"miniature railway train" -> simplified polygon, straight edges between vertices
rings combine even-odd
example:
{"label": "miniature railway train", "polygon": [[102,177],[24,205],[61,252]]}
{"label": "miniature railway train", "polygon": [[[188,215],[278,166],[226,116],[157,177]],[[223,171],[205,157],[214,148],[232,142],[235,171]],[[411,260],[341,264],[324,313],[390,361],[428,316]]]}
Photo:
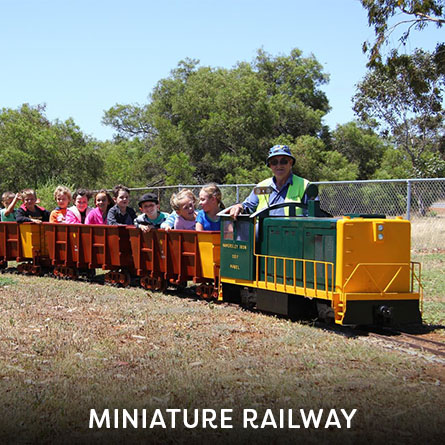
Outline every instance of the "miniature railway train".
{"label": "miniature railway train", "polygon": [[155,230],[145,233],[133,226],[80,225],[74,224],[44,224],[0,222],[0,268],[6,268],[9,261],[17,261],[19,272],[39,275],[48,271],[59,277],[75,279],[80,275],[94,275],[96,269],[106,270],[105,281],[126,286],[137,278],[144,289],[164,291],[169,284],[185,285],[189,282],[196,283],[196,293],[204,298],[234,301],[259,310],[289,316],[298,316],[299,311],[308,306],[316,311],[319,318],[345,325],[404,324],[421,322],[422,287],[420,280],[420,264],[410,261],[410,222],[401,218],[388,219],[380,215],[354,215],[332,218],[320,209],[318,201],[309,200],[307,205],[289,203],[289,214],[295,214],[294,207],[305,207],[307,216],[270,216],[273,206],[251,215],[240,215],[235,221],[228,216],[221,215],[221,232],[169,231]]}

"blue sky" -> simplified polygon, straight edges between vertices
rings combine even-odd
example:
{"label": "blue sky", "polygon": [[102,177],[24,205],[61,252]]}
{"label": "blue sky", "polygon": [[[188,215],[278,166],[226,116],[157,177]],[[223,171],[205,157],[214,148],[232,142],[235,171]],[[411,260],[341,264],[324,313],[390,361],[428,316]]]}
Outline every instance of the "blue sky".
{"label": "blue sky", "polygon": [[[331,77],[329,84],[323,88],[333,109],[324,120],[332,129],[354,118],[351,105],[356,83],[362,79],[366,71],[366,59],[361,50],[363,41],[373,39],[373,32],[367,25],[366,12],[358,0],[320,0],[311,2],[300,0],[181,0],[0,0],[0,108],[16,108],[25,102],[34,105],[46,103],[46,115],[51,120],[73,118],[84,133],[102,140],[112,137],[113,130],[100,124],[104,111],[116,104],[146,103],[153,88],[160,79],[167,77],[180,60],[187,57],[200,60],[202,66],[231,68],[239,61],[252,62],[258,47],[273,55],[289,55],[291,48],[299,48],[305,56],[313,54]],[[439,31],[431,30],[417,35],[412,45],[432,49],[439,38]],[[407,51],[412,49],[409,41]]]}

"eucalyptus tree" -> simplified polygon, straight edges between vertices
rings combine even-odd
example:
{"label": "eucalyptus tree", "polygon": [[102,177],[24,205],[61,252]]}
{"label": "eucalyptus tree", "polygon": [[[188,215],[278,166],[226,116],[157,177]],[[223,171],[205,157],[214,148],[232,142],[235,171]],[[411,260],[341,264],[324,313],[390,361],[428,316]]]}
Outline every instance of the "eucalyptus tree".
{"label": "eucalyptus tree", "polygon": [[57,120],[53,122],[49,121],[45,115],[45,107],[40,105],[35,107],[25,104],[17,109],[3,108],[0,112],[0,169],[2,173],[0,183],[1,190],[9,189],[15,191],[28,187],[37,187],[53,179],[59,180],[63,183],[88,186],[95,183],[102,171],[102,162],[96,150],[95,143],[84,135],[72,119],[62,122]]}
{"label": "eucalyptus tree", "polygon": [[387,141],[378,136],[370,127],[363,126],[356,122],[350,122],[343,125],[338,125],[336,129],[332,132],[331,143],[333,150],[345,156],[349,163],[357,167],[357,177],[353,179],[363,180],[373,178],[380,167],[386,150],[390,148]]}
{"label": "eucalyptus tree", "polygon": [[[412,30],[420,31],[429,25],[435,26],[440,29],[445,23],[445,0],[361,0],[363,7],[367,10],[369,26],[374,28],[375,38],[374,43],[364,42],[363,46],[363,50],[369,54],[369,65],[374,66],[382,62],[382,48],[384,44],[388,44],[392,39],[393,34],[401,30],[401,34],[399,39],[402,44],[405,44]],[[443,63],[445,57],[444,53],[445,49],[443,42],[438,42],[434,55],[438,64]]]}
{"label": "eucalyptus tree", "polygon": [[445,176],[445,112],[442,106],[445,80],[445,74],[438,69],[433,55],[425,51],[418,49],[411,55],[393,55],[385,65],[376,66],[369,71],[362,82],[358,83],[358,90],[354,98],[354,110],[362,121],[372,126],[380,131],[381,135],[388,139],[401,154],[403,159],[409,161],[410,169],[405,173],[410,176],[424,177]]}
{"label": "eucalyptus tree", "polygon": [[220,182],[246,180],[253,181],[267,173],[264,163],[268,149],[280,137],[285,137],[291,142],[303,134],[316,135],[322,130],[322,118],[329,109],[328,99],[320,88],[328,79],[321,66],[313,56],[303,57],[301,51],[294,49],[289,56],[274,57],[260,50],[252,63],[240,62],[231,69],[200,66],[198,61],[189,59],[180,62],[168,77],[159,81],[151,94],[149,103],[141,106],[129,105],[116,105],[105,114],[104,122],[117,130],[119,138],[138,139],[143,141],[151,163],[157,166],[159,178],[168,176],[165,182],[174,182],[181,177],[199,182],[214,181]]}

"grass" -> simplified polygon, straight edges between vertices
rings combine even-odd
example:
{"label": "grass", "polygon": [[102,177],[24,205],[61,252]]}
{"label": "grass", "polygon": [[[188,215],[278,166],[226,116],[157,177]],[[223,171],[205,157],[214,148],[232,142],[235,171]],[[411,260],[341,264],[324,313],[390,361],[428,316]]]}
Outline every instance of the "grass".
{"label": "grass", "polygon": [[445,216],[433,217],[413,218],[411,221],[412,246],[416,251],[429,252],[435,251],[438,252],[445,252]]}
{"label": "grass", "polygon": [[445,325],[445,276],[444,272],[445,268],[445,253],[417,253],[413,255],[412,261],[419,261],[422,265],[422,280],[424,288],[424,314],[423,318],[425,323],[436,325]]}
{"label": "grass", "polygon": [[16,281],[13,279],[9,277],[1,277],[0,275],[0,287],[5,287],[9,286],[13,284],[15,284]]}
{"label": "grass", "polygon": [[[3,442],[86,442],[108,443],[138,441],[157,443],[225,443],[229,442],[288,443],[303,440],[309,443],[382,443],[416,443],[420,440],[436,443],[443,439],[445,398],[443,365],[395,350],[385,349],[358,338],[350,338],[318,328],[262,314],[247,312],[237,307],[213,304],[171,294],[149,293],[140,288],[122,289],[100,285],[43,278],[3,275],[2,280],[13,280],[6,286],[0,286],[0,391],[2,398],[0,409],[0,436]],[[91,407],[99,411],[105,408],[145,408],[151,412],[156,408],[232,408],[234,429],[197,429],[113,430],[88,430],[88,420]],[[244,429],[239,425],[242,408],[256,408],[260,413],[269,408],[276,412],[281,408],[358,409],[352,429]],[[435,265],[440,259],[427,259]]]}
{"label": "grass", "polygon": [[[445,325],[445,277],[444,273],[445,267],[445,219],[441,216],[431,218],[415,218],[411,221],[412,225],[412,245],[415,250],[411,260],[420,262],[422,265],[422,280],[424,287],[424,310],[423,319],[425,323],[442,326]],[[437,332],[445,336],[443,329]]]}

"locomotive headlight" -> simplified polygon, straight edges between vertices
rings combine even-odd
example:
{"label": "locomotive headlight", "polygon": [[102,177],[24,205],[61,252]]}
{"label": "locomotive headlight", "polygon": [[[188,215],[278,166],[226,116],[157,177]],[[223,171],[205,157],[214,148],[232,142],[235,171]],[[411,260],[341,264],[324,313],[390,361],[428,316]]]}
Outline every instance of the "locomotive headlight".
{"label": "locomotive headlight", "polygon": [[384,232],[385,224],[382,222],[373,221],[372,226],[372,233],[373,241],[376,242],[383,242],[384,240]]}

